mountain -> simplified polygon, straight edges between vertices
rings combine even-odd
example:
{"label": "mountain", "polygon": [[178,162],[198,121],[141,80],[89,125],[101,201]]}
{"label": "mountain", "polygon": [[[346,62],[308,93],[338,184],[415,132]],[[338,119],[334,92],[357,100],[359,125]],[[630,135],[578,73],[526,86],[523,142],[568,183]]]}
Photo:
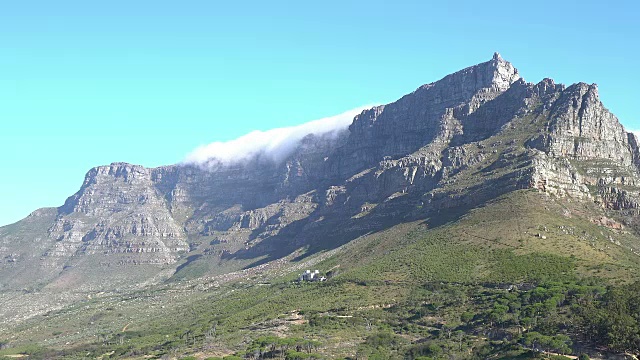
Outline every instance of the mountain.
{"label": "mountain", "polygon": [[[419,88],[394,102],[362,111],[348,128],[323,135],[307,135],[284,161],[276,162],[262,155],[236,161],[210,160],[203,164],[180,164],[155,168],[119,163],[93,168],[87,173],[82,187],[59,208],[39,209],[20,222],[0,228],[0,290],[9,306],[0,314],[20,321],[78,302],[88,294],[118,291],[137,291],[199,279],[216,278],[321,261],[350,263],[353,270],[372,262],[367,249],[358,249],[358,239],[376,238],[388,255],[402,245],[402,238],[419,227],[437,230],[448,224],[467,224],[450,232],[463,236],[474,228],[476,238],[500,238],[508,246],[592,261],[627,264],[627,278],[638,275],[640,246],[637,233],[640,204],[640,152],[636,136],[626,130],[600,101],[597,86],[580,83],[566,87],[547,78],[536,84],[525,82],[515,67],[496,53],[491,60],[462,70]],[[549,223],[568,234],[558,218],[572,219],[601,234],[590,239],[592,246],[604,231],[611,231],[599,254],[569,241],[528,245],[524,238],[546,239]],[[493,234],[491,228],[475,229],[474,216],[502,230],[516,227],[516,233]],[[27,294],[33,301],[17,305],[11,294]],[[384,236],[388,232],[405,234],[392,241]],[[491,215],[498,203],[510,210]],[[539,215],[538,209],[557,215]],[[57,296],[55,305],[45,301]],[[591,237],[584,229],[583,240]],[[514,214],[526,214],[514,221]]]}

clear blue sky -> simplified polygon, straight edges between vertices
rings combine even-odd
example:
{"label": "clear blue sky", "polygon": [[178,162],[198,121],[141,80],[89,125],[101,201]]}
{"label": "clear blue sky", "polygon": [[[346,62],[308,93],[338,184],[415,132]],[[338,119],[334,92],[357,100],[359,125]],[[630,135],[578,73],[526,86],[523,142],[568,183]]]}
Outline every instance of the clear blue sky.
{"label": "clear blue sky", "polygon": [[237,137],[249,131],[292,125],[339,113],[364,104],[390,102],[422,84],[436,80],[449,73],[489,59],[496,50],[515,65],[526,80],[536,82],[547,76],[567,84],[579,81],[599,83],[602,101],[630,128],[640,128],[636,108],[640,93],[638,4],[634,1],[528,1],[525,6],[513,1],[211,1],[142,1],[20,1],[5,2],[0,13],[0,199],[0,225],[16,221],[39,207],[58,206],[78,189],[88,168],[120,160],[150,166],[176,163],[198,145]]}

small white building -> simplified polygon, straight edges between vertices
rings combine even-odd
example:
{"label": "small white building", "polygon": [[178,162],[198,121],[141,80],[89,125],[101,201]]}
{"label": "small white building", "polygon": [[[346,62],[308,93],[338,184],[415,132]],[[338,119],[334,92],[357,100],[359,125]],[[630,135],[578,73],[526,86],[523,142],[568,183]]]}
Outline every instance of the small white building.
{"label": "small white building", "polygon": [[327,277],[321,276],[319,270],[313,270],[315,271],[308,270],[304,270],[306,271],[299,275],[299,280],[300,282],[305,281],[325,281]]}

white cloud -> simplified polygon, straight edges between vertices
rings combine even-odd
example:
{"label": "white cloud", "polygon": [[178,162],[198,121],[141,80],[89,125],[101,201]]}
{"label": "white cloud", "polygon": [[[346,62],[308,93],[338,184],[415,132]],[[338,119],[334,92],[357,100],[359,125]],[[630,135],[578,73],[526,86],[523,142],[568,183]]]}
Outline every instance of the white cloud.
{"label": "white cloud", "polygon": [[276,162],[281,162],[295,150],[301,139],[310,134],[325,134],[348,128],[354,117],[366,109],[373,107],[375,105],[367,105],[350,110],[337,115],[308,122],[300,125],[263,131],[254,131],[233,140],[222,142],[214,142],[197,148],[185,157],[183,162],[188,164],[205,165],[214,160],[227,164],[246,160],[258,155],[264,156]]}

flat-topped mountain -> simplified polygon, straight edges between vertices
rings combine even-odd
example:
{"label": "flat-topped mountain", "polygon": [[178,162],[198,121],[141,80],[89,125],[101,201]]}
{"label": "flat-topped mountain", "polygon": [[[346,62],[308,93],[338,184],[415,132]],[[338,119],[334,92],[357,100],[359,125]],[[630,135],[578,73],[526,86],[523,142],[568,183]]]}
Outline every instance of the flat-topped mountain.
{"label": "flat-topped mountain", "polygon": [[426,358],[538,358],[541,351],[587,353],[598,359],[639,352],[638,278],[640,270],[640,152],[636,136],[628,132],[600,101],[597,86],[579,83],[567,87],[548,79],[528,84],[510,63],[496,54],[488,61],[462,70],[415,90],[394,102],[364,110],[346,127],[309,134],[299,133],[273,156],[268,149],[230,156],[229,152],[175,165],[151,168],[119,162],[89,170],[80,189],[59,207],[37,210],[21,221],[0,229],[0,356],[40,358],[203,358],[233,354],[249,359],[280,358],[409,359]]}
{"label": "flat-topped mountain", "polygon": [[306,136],[284,161],[276,162],[258,154],[248,159],[221,162],[213,158],[203,164],[180,164],[150,169],[120,162],[94,168],[87,173],[82,187],[59,208],[38,210],[20,222],[0,228],[0,290],[21,289],[76,289],[95,290],[144,285],[168,279],[220,274],[293,255],[303,256],[336,247],[360,236],[400,223],[427,218],[434,225],[455,213],[459,213],[514,190],[530,188],[560,197],[569,197],[614,210],[632,226],[639,207],[640,154],[637,141],[601,103],[596,85],[580,83],[566,87],[547,79],[535,84],[525,82],[513,66],[496,53],[491,60],[462,70],[422,87],[392,103],[372,108],[356,116],[349,127],[330,134]]}

